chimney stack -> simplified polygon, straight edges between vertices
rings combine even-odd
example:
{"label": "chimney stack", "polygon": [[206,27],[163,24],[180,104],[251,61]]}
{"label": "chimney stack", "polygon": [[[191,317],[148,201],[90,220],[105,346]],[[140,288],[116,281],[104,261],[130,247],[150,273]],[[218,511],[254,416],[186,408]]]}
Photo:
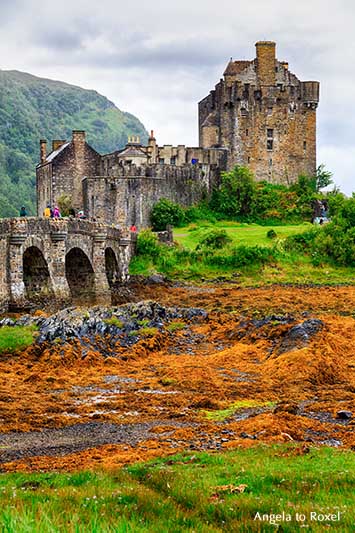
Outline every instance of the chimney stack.
{"label": "chimney stack", "polygon": [[46,144],[47,146],[47,142],[45,139],[41,139],[40,142],[40,163],[43,164],[46,162],[47,151]]}
{"label": "chimney stack", "polygon": [[72,139],[74,146],[74,147],[83,145],[85,144],[86,136],[85,131],[81,130],[73,130],[72,133]]}
{"label": "chimney stack", "polygon": [[154,132],[152,129],[151,132],[150,136],[148,140],[148,144],[147,151],[149,159],[149,163],[154,164],[157,162],[158,156],[158,149],[155,137],[154,136]]}
{"label": "chimney stack", "polygon": [[256,43],[257,65],[257,74],[258,82],[259,86],[274,86],[276,83],[276,74],[275,70],[276,66],[276,43],[271,41],[260,41]]}

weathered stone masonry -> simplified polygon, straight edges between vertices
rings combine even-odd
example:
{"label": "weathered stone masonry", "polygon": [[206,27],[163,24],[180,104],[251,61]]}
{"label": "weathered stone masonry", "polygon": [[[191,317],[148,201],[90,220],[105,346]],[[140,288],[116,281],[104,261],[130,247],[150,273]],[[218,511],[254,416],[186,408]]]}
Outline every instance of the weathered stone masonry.
{"label": "weathered stone masonry", "polygon": [[138,138],[130,139],[125,149],[101,156],[85,142],[85,132],[74,131],[72,142],[53,141],[52,152],[47,156],[44,141],[41,141],[41,162],[37,169],[37,204],[38,216],[42,215],[47,204],[54,206],[63,195],[71,197],[74,210],[84,209],[88,217],[107,223],[128,226],[134,224],[139,227],[149,226],[149,217],[152,206],[161,198],[166,198],[186,206],[196,203],[206,196],[219,181],[220,173],[226,166],[226,151],[222,149],[208,149],[165,146],[158,147],[152,131],[147,148],[141,146]]}
{"label": "weathered stone masonry", "polygon": [[125,281],[128,276],[128,267],[134,245],[129,235],[121,230],[104,225],[83,220],[59,219],[41,219],[32,218],[6,219],[0,220],[0,261],[7,267],[0,270],[0,307],[5,308],[9,305],[21,306],[28,301],[38,297],[55,298],[59,300],[79,299],[94,301],[110,301],[110,286],[116,281]]}
{"label": "weathered stone masonry", "polygon": [[316,110],[319,99],[319,81],[302,81],[289,71],[288,63],[276,59],[276,46],[274,42],[262,41],[256,44],[256,58],[251,61],[230,61],[224,73],[224,77],[209,94],[199,104],[199,130],[200,146],[206,148],[224,146],[228,151],[228,170],[237,165],[248,166],[253,172],[257,180],[288,184],[295,182],[300,174],[314,175],[316,171]]}

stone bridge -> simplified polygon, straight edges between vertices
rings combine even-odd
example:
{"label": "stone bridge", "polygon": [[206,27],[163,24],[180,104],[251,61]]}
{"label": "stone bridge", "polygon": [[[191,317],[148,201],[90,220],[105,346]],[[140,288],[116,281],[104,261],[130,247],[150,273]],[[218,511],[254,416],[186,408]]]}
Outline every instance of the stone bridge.
{"label": "stone bridge", "polygon": [[135,244],[134,236],[117,228],[86,220],[72,219],[56,219],[27,217],[0,220],[0,308],[16,307],[25,305],[35,300],[55,299],[61,301],[72,301],[109,302],[111,297],[111,288],[115,281],[126,281],[128,277],[128,268]]}

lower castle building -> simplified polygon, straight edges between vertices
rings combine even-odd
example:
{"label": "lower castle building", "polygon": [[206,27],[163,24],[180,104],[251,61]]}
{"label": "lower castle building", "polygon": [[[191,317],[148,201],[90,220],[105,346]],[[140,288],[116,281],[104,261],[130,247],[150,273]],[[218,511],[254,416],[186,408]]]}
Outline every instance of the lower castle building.
{"label": "lower castle building", "polygon": [[110,224],[148,226],[151,208],[162,197],[187,206],[200,202],[219,182],[221,172],[239,165],[250,167],[256,179],[289,185],[295,182],[300,174],[314,175],[316,171],[316,111],[319,99],[319,83],[315,81],[302,82],[289,70],[287,62],[276,60],[276,43],[265,41],[256,43],[256,58],[251,61],[230,61],[221,80],[210,94],[199,103],[199,148],[167,145],[159,147],[152,131],[147,146],[142,146],[137,136],[130,138],[125,148],[106,155],[100,155],[86,141],[84,131],[74,131],[71,141],[54,140],[49,155],[45,140],[40,140],[40,163],[37,167],[37,210],[40,217],[48,204],[55,205],[62,196],[69,196],[75,210],[83,209],[88,217]]}
{"label": "lower castle building", "polygon": [[41,140],[41,162],[37,167],[37,208],[38,216],[42,216],[47,204],[54,205],[64,196],[70,196],[72,207],[77,211],[83,209],[87,216],[101,222],[123,226],[134,224],[139,227],[149,227],[149,217],[152,206],[161,198],[167,198],[184,206],[188,206],[198,202],[212,191],[213,186],[218,184],[220,172],[226,168],[226,150],[218,148],[187,148],[183,145],[175,147],[169,145],[158,147],[152,131],[146,147],[141,146],[138,137],[132,137],[124,149],[105,155],[100,155],[85,141],[85,131],[73,131],[72,141],[53,141],[51,153],[47,155],[46,142]]}

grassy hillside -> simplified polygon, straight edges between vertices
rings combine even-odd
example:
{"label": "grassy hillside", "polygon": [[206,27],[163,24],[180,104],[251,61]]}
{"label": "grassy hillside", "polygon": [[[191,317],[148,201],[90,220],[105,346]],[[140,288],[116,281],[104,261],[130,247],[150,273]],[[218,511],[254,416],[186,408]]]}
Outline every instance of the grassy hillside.
{"label": "grassy hillside", "polygon": [[30,213],[34,213],[35,197],[35,167],[39,158],[39,139],[44,137],[48,140],[70,138],[72,129],[86,129],[88,142],[99,152],[107,153],[125,145],[128,135],[133,134],[140,135],[144,142],[148,136],[143,124],[134,116],[120,110],[106,98],[95,91],[87,90],[61,82],[40,78],[17,71],[0,71],[0,217],[17,215],[20,206],[24,204]]}

